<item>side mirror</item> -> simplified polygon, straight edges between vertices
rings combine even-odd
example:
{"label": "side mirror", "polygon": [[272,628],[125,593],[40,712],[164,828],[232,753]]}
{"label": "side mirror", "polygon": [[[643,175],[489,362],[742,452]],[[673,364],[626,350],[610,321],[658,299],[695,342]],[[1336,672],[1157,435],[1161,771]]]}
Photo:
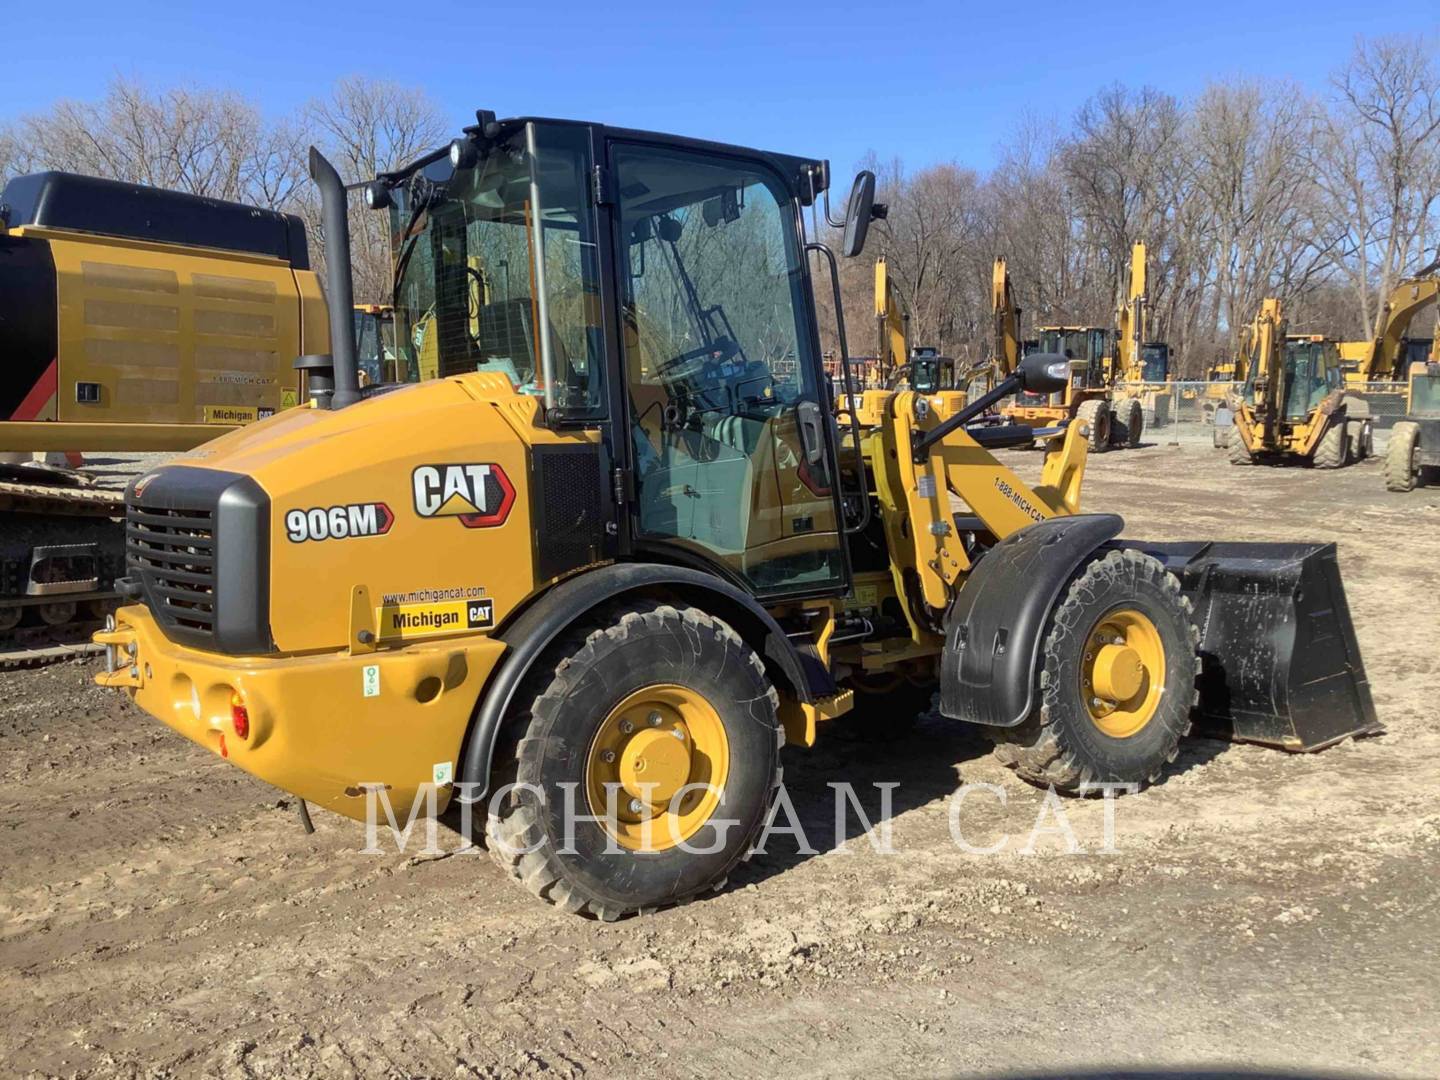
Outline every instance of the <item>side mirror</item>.
{"label": "side mirror", "polygon": [[1064,389],[1070,380],[1071,361],[1062,355],[1032,352],[1021,360],[1014,373],[1023,392],[1043,394],[1055,393]]}
{"label": "side mirror", "polygon": [[847,207],[841,253],[846,257],[856,257],[863,251],[872,217],[876,182],[874,173],[866,170],[856,176]]}

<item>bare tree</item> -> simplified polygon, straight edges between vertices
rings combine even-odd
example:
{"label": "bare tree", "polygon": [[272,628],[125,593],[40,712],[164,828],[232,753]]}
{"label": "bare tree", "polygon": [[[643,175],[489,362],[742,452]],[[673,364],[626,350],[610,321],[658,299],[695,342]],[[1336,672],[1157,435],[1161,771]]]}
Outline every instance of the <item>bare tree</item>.
{"label": "bare tree", "polygon": [[1433,219],[1440,192],[1440,82],[1434,50],[1411,38],[1359,39],[1348,65],[1333,78],[1334,101],[1314,127],[1315,168],[1324,183],[1335,221],[1343,227],[1350,256],[1342,265],[1356,304],[1357,328],[1364,337],[1379,332],[1380,302],[1403,272],[1426,259],[1425,246],[1433,242]]}
{"label": "bare tree", "polygon": [[[363,182],[405,163],[439,144],[449,129],[440,110],[422,90],[356,75],[340,79],[327,97],[310,102],[302,112],[314,138],[349,183]],[[391,242],[388,216],[352,204],[350,220],[355,299],[359,302],[384,302],[391,294]],[[314,195],[310,194],[304,211],[318,250],[324,238]]]}
{"label": "bare tree", "polygon": [[27,168],[52,168],[123,180],[217,198],[255,203],[273,208],[287,205],[294,193],[299,161],[296,140],[283,134],[283,129],[268,128],[257,109],[234,93],[178,88],[153,93],[136,81],[116,79],[99,102],[60,101],[46,114],[22,119],[15,137],[24,147]]}

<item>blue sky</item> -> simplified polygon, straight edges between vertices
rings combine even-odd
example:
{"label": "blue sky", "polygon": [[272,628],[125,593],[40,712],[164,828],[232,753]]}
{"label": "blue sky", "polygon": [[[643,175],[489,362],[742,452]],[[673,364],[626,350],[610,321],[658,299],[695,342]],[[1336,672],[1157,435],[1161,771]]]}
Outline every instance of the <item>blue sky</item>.
{"label": "blue sky", "polygon": [[481,106],[506,115],[531,114],[587,118],[831,158],[842,173],[869,149],[919,165],[950,159],[985,169],[1011,126],[1024,114],[1065,119],[1096,89],[1115,80],[1190,96],[1213,77],[1236,74],[1290,77],[1317,89],[1347,56],[1356,34],[1440,36],[1440,4],[1431,1],[1376,10],[1354,0],[1146,3],[887,3],[811,5],[773,2],[491,3],[256,0],[244,5],[67,0],[60,4],[15,3],[1,24],[6,46],[0,73],[0,120],[43,109],[58,97],[94,98],[115,74],[139,77],[155,88],[183,82],[236,89],[280,115],[346,73],[358,72],[423,85],[459,127]]}

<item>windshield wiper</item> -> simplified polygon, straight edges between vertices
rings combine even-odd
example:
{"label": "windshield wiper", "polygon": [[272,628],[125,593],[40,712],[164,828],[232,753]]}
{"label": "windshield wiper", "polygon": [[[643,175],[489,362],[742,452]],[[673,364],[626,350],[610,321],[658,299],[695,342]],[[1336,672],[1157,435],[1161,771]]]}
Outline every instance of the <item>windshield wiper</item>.
{"label": "windshield wiper", "polygon": [[398,292],[405,270],[412,255],[420,234],[413,232],[421,214],[434,202],[439,190],[439,184],[412,181],[411,186],[412,208],[402,232],[404,238],[400,252],[397,258],[392,281],[392,299],[398,298]]}

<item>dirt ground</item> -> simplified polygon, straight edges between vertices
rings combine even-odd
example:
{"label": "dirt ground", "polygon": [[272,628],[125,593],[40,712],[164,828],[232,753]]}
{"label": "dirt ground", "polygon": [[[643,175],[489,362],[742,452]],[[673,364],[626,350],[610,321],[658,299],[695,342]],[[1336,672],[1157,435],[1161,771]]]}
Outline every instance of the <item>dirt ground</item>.
{"label": "dirt ground", "polygon": [[[0,1072],[23,1075],[694,1076],[1208,1075],[1211,1071],[1279,1069],[1285,1075],[1440,1076],[1435,1018],[1440,1008],[1440,745],[1435,704],[1440,633],[1440,489],[1387,495],[1374,461],[1340,472],[1230,468],[1220,450],[1159,445],[1093,459],[1086,485],[1089,508],[1123,511],[1132,537],[1335,540],[1385,735],[1304,757],[1195,738],[1159,786],[1114,804],[1114,854],[1102,854],[1105,804],[1067,800],[1062,809],[1082,851],[1071,855],[1052,812],[1030,854],[1024,851],[1044,798],[993,762],[981,737],[929,717],[908,740],[879,747],[826,737],[815,750],[785,750],[786,787],[816,855],[781,836],[710,899],[607,926],[558,914],[504,879],[485,855],[362,854],[364,826],[317,812],[315,834],[303,834],[292,802],[90,684],[91,662],[0,675]],[[862,791],[893,782],[892,855],[876,852],[851,813],[844,848],[837,847],[831,781],[845,779]],[[955,818],[972,848],[1005,842],[995,854],[965,852],[951,838],[950,798],[960,783],[999,785],[967,795]],[[1013,455],[1027,472],[1039,456]]]}

